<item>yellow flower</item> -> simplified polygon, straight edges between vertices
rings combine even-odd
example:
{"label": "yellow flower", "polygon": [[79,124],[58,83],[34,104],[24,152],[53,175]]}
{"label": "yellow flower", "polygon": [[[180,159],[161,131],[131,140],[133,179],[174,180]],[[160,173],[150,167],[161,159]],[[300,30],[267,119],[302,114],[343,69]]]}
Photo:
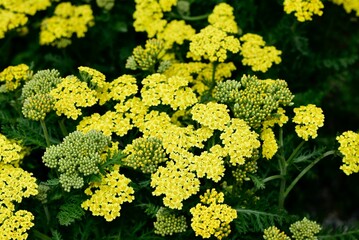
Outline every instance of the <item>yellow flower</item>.
{"label": "yellow flower", "polygon": [[54,16],[44,19],[41,24],[40,41],[40,45],[51,45],[60,48],[66,47],[67,45],[71,44],[71,39],[74,34],[79,38],[84,37],[89,27],[94,26],[94,19],[91,7],[88,5],[73,6],[70,2],[62,2],[57,5],[55,9]]}
{"label": "yellow flower", "polygon": [[226,204],[221,203],[224,202],[223,193],[218,193],[213,189],[206,192],[201,198],[202,203],[198,203],[196,206],[191,208],[190,212],[192,216],[191,222],[191,226],[197,236],[201,236],[203,238],[209,238],[212,236],[216,237],[217,239],[221,239],[228,236],[231,231],[229,224],[237,217],[237,211]]}
{"label": "yellow flower", "polygon": [[175,233],[185,232],[187,229],[187,225],[185,216],[181,215],[177,215],[173,210],[166,208],[162,207],[157,211],[156,216],[156,220],[154,223],[154,232],[163,236],[169,235],[173,235]]}
{"label": "yellow flower", "polygon": [[224,161],[223,159],[227,154],[223,149],[222,147],[218,145],[214,145],[207,153],[207,151],[203,151],[200,156],[193,156],[192,161],[190,165],[190,169],[195,171],[198,177],[201,178],[205,176],[206,174],[207,179],[211,179],[215,182],[217,182],[221,180],[221,179],[224,175],[225,170]]}
{"label": "yellow flower", "polygon": [[266,159],[270,159],[274,156],[278,149],[278,145],[273,131],[271,128],[263,128],[260,136],[263,142],[262,147],[262,154]]}
{"label": "yellow flower", "polygon": [[134,199],[134,191],[132,187],[128,186],[131,180],[123,175],[119,173],[119,166],[116,166],[113,170],[105,175],[102,179],[100,183],[93,183],[89,188],[85,190],[85,193],[91,196],[91,198],[85,201],[80,206],[86,210],[90,210],[94,216],[103,216],[107,222],[111,221],[120,216],[121,205],[125,202],[132,202]]}
{"label": "yellow flower", "polygon": [[239,31],[238,27],[233,14],[233,7],[226,3],[220,3],[214,7],[213,12],[208,17],[208,21],[211,25],[228,33],[232,33],[237,34]]}
{"label": "yellow flower", "polygon": [[171,49],[174,43],[181,45],[183,44],[184,40],[189,40],[194,34],[195,36],[195,31],[191,26],[186,24],[185,21],[181,20],[173,20],[167,24],[162,31],[157,34],[157,37],[160,41],[161,39],[164,43],[164,48],[167,49]]}
{"label": "yellow flower", "polygon": [[32,173],[27,172],[21,168],[15,167],[9,164],[0,163],[0,190],[1,188],[0,197],[0,201],[10,202],[15,201],[19,203],[21,202],[23,198],[27,198],[38,193],[37,187],[36,180],[32,175]]}
{"label": "yellow flower", "polygon": [[349,14],[350,13],[353,11],[355,12],[356,16],[358,16],[359,18],[359,1],[355,0],[330,0],[334,3],[338,5],[343,5],[344,10]]}
{"label": "yellow flower", "polygon": [[0,164],[11,164],[16,167],[18,167],[20,162],[24,156],[23,151],[23,149],[19,144],[12,140],[7,139],[7,137],[1,134],[0,135]]}
{"label": "yellow flower", "polygon": [[188,159],[184,158],[186,157],[182,155],[183,161],[173,162],[175,161],[168,161],[165,167],[160,166],[155,173],[151,174],[151,187],[156,189],[151,193],[155,196],[166,195],[163,199],[163,204],[168,207],[172,209],[182,209],[183,205],[182,202],[198,192],[200,186],[200,182],[196,175],[188,169],[188,165],[184,162],[188,163]]}
{"label": "yellow flower", "polygon": [[224,62],[227,58],[227,52],[237,53],[240,49],[240,44],[239,40],[232,36],[228,36],[226,32],[215,27],[211,25],[204,28],[198,33],[192,37],[187,57],[191,57],[194,61],[200,61],[203,57],[203,59],[207,59],[211,62]]}
{"label": "yellow flower", "polygon": [[23,240],[27,239],[28,235],[27,230],[34,226],[33,222],[34,218],[33,214],[25,210],[18,210],[2,222],[0,222],[0,225],[1,239],[10,239]]}
{"label": "yellow flower", "polygon": [[206,104],[202,104],[198,103],[192,107],[191,111],[192,117],[192,119],[197,121],[198,122],[202,125],[208,127],[213,130],[224,130],[225,126],[230,122],[229,110],[226,105],[218,103],[212,102],[210,102]]}
{"label": "yellow flower", "polygon": [[295,115],[293,119],[293,122],[298,124],[295,126],[295,130],[298,136],[302,138],[306,141],[308,141],[309,137],[312,137],[313,139],[317,137],[317,130],[324,125],[324,115],[322,109],[312,104],[308,104],[307,106],[301,106],[298,108],[294,108],[294,111]]}
{"label": "yellow flower", "polygon": [[277,124],[281,127],[287,122],[289,118],[285,115],[285,111],[284,109],[279,107],[277,110],[277,113],[273,114],[262,123],[264,129],[265,128],[272,127],[276,124]]}
{"label": "yellow flower", "polygon": [[73,76],[68,76],[52,90],[51,89],[50,94],[55,100],[54,109],[56,110],[56,114],[60,116],[60,115],[64,114],[67,118],[71,118],[75,120],[82,114],[81,110],[76,107],[89,107],[94,105],[97,101],[96,95],[96,91],[90,89],[85,82],[81,82],[77,77]]}
{"label": "yellow flower", "polygon": [[244,165],[246,158],[250,158],[253,154],[253,151],[260,147],[260,143],[258,139],[258,134],[250,130],[250,128],[244,120],[236,118],[232,118],[230,125],[226,127],[222,134],[220,136],[221,140],[224,145],[224,149],[230,157],[230,163],[235,166],[236,165]]}
{"label": "yellow flower", "polygon": [[166,25],[167,21],[163,19],[163,12],[161,6],[162,5],[155,0],[135,0],[136,6],[135,13],[134,11],[133,17],[135,20],[133,25],[136,31],[141,32],[147,32],[149,38],[154,37],[157,33],[162,31]]}
{"label": "yellow flower", "polygon": [[168,78],[164,75],[155,73],[149,76],[142,80],[143,86],[141,90],[142,102],[148,106],[156,106],[160,104],[169,105],[175,110],[180,109],[184,109],[196,103],[197,99],[195,95],[191,89],[187,86],[188,82],[186,79],[179,76],[175,76]]}
{"label": "yellow flower", "polygon": [[288,14],[295,12],[294,16],[295,15],[298,21],[302,22],[312,20],[312,15],[317,15],[321,16],[323,13],[322,8],[323,10],[324,6],[323,3],[319,0],[285,0],[283,4],[284,4],[284,11]]}
{"label": "yellow flower", "polygon": [[37,11],[44,10],[50,6],[51,6],[51,1],[49,0],[5,0],[7,1],[3,1],[0,3],[0,7],[2,5],[4,8],[17,13],[22,13],[30,15],[34,15]]}
{"label": "yellow flower", "polygon": [[[20,87],[21,83],[21,82],[29,80],[32,74],[32,72],[29,67],[25,64],[21,64],[14,66],[10,66],[6,68],[1,72],[0,73],[0,83],[5,81],[5,91],[13,91],[19,87]],[[3,88],[2,84],[0,88]],[[0,90],[1,93],[1,89]]]}
{"label": "yellow flower", "polygon": [[251,67],[253,71],[260,71],[265,72],[271,67],[273,63],[279,64],[281,61],[280,54],[281,56],[281,51],[272,46],[265,46],[266,44],[262,37],[256,34],[248,33],[243,36],[239,39],[244,43],[242,43],[241,54],[243,57],[242,63]]}
{"label": "yellow flower", "polygon": [[345,174],[350,175],[350,174],[359,172],[359,134],[352,131],[346,131],[336,138],[340,145],[338,149],[341,153],[343,156],[343,164],[340,168]]}
{"label": "yellow flower", "polygon": [[13,12],[5,9],[0,9],[0,19],[1,17],[0,26],[0,39],[4,38],[6,33],[12,30],[25,25],[27,23],[28,19],[25,14]]}

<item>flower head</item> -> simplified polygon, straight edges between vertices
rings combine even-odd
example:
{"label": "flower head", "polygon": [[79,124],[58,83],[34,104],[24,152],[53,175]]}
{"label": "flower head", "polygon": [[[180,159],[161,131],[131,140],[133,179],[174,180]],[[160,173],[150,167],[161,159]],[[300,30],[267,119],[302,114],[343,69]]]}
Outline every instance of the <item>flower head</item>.
{"label": "flower head", "polygon": [[233,7],[226,3],[219,3],[219,4],[215,6],[212,13],[208,16],[208,21],[211,25],[228,33],[232,33],[236,34],[240,31],[235,20],[233,13]]}
{"label": "flower head", "polygon": [[293,122],[298,124],[295,126],[295,130],[298,136],[302,138],[306,141],[308,141],[309,137],[312,137],[313,139],[317,137],[317,130],[324,125],[324,115],[322,109],[312,104],[308,104],[307,106],[301,106],[298,108],[294,108],[294,111],[295,115],[293,119]]}
{"label": "flower head", "polygon": [[155,233],[163,236],[170,235],[177,233],[185,232],[187,229],[187,225],[185,216],[176,214],[174,211],[168,208],[161,207],[156,214],[156,220],[154,223]]}
{"label": "flower head", "polygon": [[265,229],[264,232],[263,238],[266,240],[290,240],[290,239],[285,233],[280,231],[277,227],[273,226],[272,226]]}
{"label": "flower head", "polygon": [[131,181],[130,179],[119,173],[119,168],[117,165],[112,171],[108,173],[102,178],[100,183],[92,183],[85,191],[86,194],[91,196],[89,200],[84,201],[80,206],[86,210],[90,210],[94,216],[103,216],[105,220],[109,222],[120,216],[121,205],[125,202],[132,202],[134,199],[134,189],[128,185]]}
{"label": "flower head", "polygon": [[285,0],[283,4],[284,4],[284,11],[288,14],[295,12],[294,16],[295,15],[298,21],[303,22],[312,20],[312,15],[317,15],[321,16],[323,13],[322,8],[323,10],[324,6],[321,0]]}
{"label": "flower head", "polygon": [[253,71],[260,71],[265,72],[271,67],[273,63],[279,64],[281,61],[280,54],[281,56],[281,51],[272,46],[265,46],[266,44],[262,37],[256,34],[248,33],[243,36],[239,39],[244,43],[242,43],[241,54],[243,57],[242,63],[251,67]]}
{"label": "flower head", "polygon": [[43,161],[46,166],[52,168],[56,168],[60,175],[60,182],[65,191],[69,192],[72,188],[79,189],[84,185],[84,181],[83,177],[99,173],[99,165],[103,162],[102,153],[106,152],[110,142],[110,138],[97,131],[91,131],[85,134],[79,131],[71,132],[67,137],[64,138],[63,142],[55,146],[53,145],[47,148],[42,158]]}
{"label": "flower head", "polygon": [[334,3],[338,5],[343,5],[344,10],[349,14],[350,13],[353,11],[355,12],[356,16],[359,16],[359,1],[355,0],[330,0]]}
{"label": "flower head", "polygon": [[191,41],[189,51],[186,57],[190,57],[196,61],[203,59],[207,59],[211,62],[224,62],[227,58],[227,52],[237,53],[240,49],[240,44],[239,40],[232,36],[228,36],[226,32],[211,25],[204,28],[198,33],[191,38]]}
{"label": "flower head", "polygon": [[5,88],[4,91],[13,91],[18,88],[20,87],[21,83],[26,81],[30,79],[32,74],[32,72],[29,67],[25,64],[21,64],[14,66],[10,66],[6,68],[1,72],[0,73],[0,83],[5,81],[5,85],[0,85],[0,92],[2,91],[1,88]]}
{"label": "flower head", "polygon": [[291,232],[293,235],[292,237],[297,240],[315,240],[319,239],[314,235],[317,234],[321,230],[321,226],[314,221],[311,221],[306,218],[303,218],[303,220],[295,222],[296,223],[291,224],[290,228],[289,228]]}
{"label": "flower head", "polygon": [[230,121],[229,110],[226,105],[218,103],[212,102],[208,102],[210,103],[202,104],[198,103],[192,107],[191,111],[192,117],[192,119],[197,121],[198,122],[202,125],[208,127],[213,130],[223,130],[225,127]]}
{"label": "flower head", "polygon": [[352,131],[346,131],[336,138],[340,145],[338,149],[341,153],[343,156],[343,164],[340,168],[345,174],[350,175],[350,174],[359,172],[359,134]]}

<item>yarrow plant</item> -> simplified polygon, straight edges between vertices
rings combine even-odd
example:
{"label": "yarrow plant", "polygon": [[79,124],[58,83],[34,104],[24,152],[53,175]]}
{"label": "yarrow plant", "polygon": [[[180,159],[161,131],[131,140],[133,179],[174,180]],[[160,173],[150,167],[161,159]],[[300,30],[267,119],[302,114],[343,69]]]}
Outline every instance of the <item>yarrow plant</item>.
{"label": "yarrow plant", "polygon": [[[131,26],[115,22],[108,28],[118,33],[98,34],[113,16],[121,18],[115,11],[120,4],[113,0],[81,1],[10,1],[0,2],[0,15],[5,17],[0,26],[0,39],[29,24],[30,31],[38,30],[37,47],[55,52],[44,57],[53,62],[61,61],[53,55],[60,51],[66,59],[66,49],[73,46],[86,48],[87,37],[96,35],[105,42],[107,38],[123,52],[117,56],[114,52],[109,58],[124,62],[120,69],[89,62],[85,57],[70,71],[61,71],[52,65],[44,68],[23,63],[8,66],[0,70],[0,104],[4,110],[0,115],[0,239],[241,239],[296,240],[329,238],[328,229],[307,212],[292,213],[288,203],[288,196],[296,197],[295,187],[323,158],[332,161],[342,158],[342,165],[336,171],[350,175],[359,172],[359,134],[351,130],[339,133],[333,146],[322,147],[321,132],[326,120],[326,113],[319,102],[303,104],[291,88],[291,79],[282,79],[281,63],[285,65],[287,54],[280,49],[286,45],[243,22],[237,13],[238,7],[235,3],[212,1],[208,5],[199,1],[173,0],[131,0]],[[285,21],[292,21],[291,32],[304,21],[314,21],[325,12],[322,1],[285,0],[281,2],[282,14],[294,14],[295,18],[287,16]],[[136,33],[130,49],[117,45],[115,34],[129,31],[130,26]],[[347,12],[357,12],[358,6],[352,1],[333,1],[336,5],[341,4]],[[32,26],[30,17],[48,8],[48,14]],[[359,236],[358,228],[352,231],[334,233],[341,238]],[[203,15],[191,15],[201,12],[201,3],[212,8]],[[107,62],[106,56],[95,55],[99,62]],[[15,63],[27,57],[19,54]],[[93,45],[88,51],[96,51]]]}

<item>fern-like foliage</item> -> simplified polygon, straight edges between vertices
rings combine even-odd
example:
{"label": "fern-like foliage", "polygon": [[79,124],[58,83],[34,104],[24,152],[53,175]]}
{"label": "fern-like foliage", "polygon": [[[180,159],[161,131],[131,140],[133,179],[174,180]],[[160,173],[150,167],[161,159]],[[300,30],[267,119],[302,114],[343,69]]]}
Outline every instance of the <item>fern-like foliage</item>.
{"label": "fern-like foliage", "polygon": [[237,208],[237,217],[234,221],[237,233],[242,234],[253,232],[261,232],[270,226],[278,226],[287,220],[287,216],[283,213],[284,214],[278,213],[273,213],[259,210],[247,209],[243,209]]}
{"label": "fern-like foliage", "polygon": [[146,214],[152,218],[155,218],[157,213],[160,208],[160,206],[150,203],[141,203],[143,204],[138,204],[138,206],[142,208]]}
{"label": "fern-like foliage", "polygon": [[60,224],[61,225],[68,226],[70,225],[77,220],[80,220],[85,213],[85,211],[81,208],[81,204],[83,200],[81,197],[75,195],[75,196],[68,198],[63,205],[60,206],[60,210],[58,214],[57,213],[57,218]]}
{"label": "fern-like foliage", "polygon": [[56,230],[52,230],[51,233],[52,233],[52,237],[51,240],[63,240],[62,235]]}

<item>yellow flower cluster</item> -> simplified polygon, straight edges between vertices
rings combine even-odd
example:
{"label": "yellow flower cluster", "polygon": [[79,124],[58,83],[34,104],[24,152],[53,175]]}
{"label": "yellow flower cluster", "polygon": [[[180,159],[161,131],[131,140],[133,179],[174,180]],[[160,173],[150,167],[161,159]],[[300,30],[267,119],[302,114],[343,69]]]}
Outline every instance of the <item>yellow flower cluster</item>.
{"label": "yellow flower cluster", "polygon": [[173,20],[167,24],[162,31],[157,34],[158,39],[163,41],[164,43],[164,48],[167,49],[171,49],[174,43],[181,45],[183,44],[185,40],[189,40],[194,34],[195,36],[195,30],[189,25],[184,22],[186,21],[180,20]]}
{"label": "yellow flower cluster", "polygon": [[90,210],[94,216],[103,216],[107,221],[111,221],[120,216],[121,205],[125,202],[132,202],[134,199],[134,191],[132,187],[128,186],[131,180],[127,178],[122,174],[119,173],[119,166],[116,166],[111,172],[105,175],[102,179],[100,183],[93,182],[91,186],[85,190],[86,194],[91,196],[91,198],[85,201],[80,206],[86,210]]}
{"label": "yellow flower cluster", "polygon": [[21,64],[14,66],[10,66],[6,68],[1,72],[0,73],[0,83],[5,81],[5,84],[1,85],[0,86],[0,92],[14,91],[16,89],[22,84],[20,83],[26,81],[31,78],[32,72],[29,67],[25,64]]}
{"label": "yellow flower cluster", "polygon": [[92,130],[97,130],[103,132],[103,135],[110,136],[114,133],[119,136],[123,136],[134,126],[130,123],[130,119],[124,117],[122,112],[112,111],[107,111],[105,114],[101,115],[98,113],[93,113],[92,115],[84,117],[77,126],[77,130],[81,131],[86,133]]}
{"label": "yellow flower cluster", "polygon": [[270,159],[274,156],[278,149],[278,145],[276,141],[275,135],[272,129],[270,128],[263,128],[260,136],[263,142],[262,147],[262,154],[266,159]]}
{"label": "yellow flower cluster", "polygon": [[55,88],[50,91],[50,95],[55,99],[54,109],[56,110],[56,114],[60,116],[60,115],[64,114],[67,118],[71,118],[75,120],[82,114],[81,110],[76,107],[89,107],[94,105],[97,101],[96,95],[96,91],[90,89],[86,83],[87,82],[81,82],[77,77],[73,76],[68,76],[60,83]]}
{"label": "yellow flower cluster", "polygon": [[231,230],[229,225],[237,216],[237,211],[226,204],[223,204],[224,200],[223,193],[217,193],[215,189],[207,190],[207,191],[201,198],[202,203],[198,203],[194,208],[193,206],[190,210],[191,215],[192,213],[191,226],[195,232],[196,236],[200,236],[203,238],[209,238],[212,236],[216,237],[217,239],[221,239],[226,237],[230,234]]}
{"label": "yellow flower cluster", "polygon": [[29,173],[19,167],[15,167],[9,164],[0,163],[0,190],[1,188],[0,197],[0,201],[9,202],[15,201],[20,203],[24,197],[28,198],[32,195],[36,195],[38,193],[37,189],[36,178],[32,177],[32,173]]}
{"label": "yellow flower cluster", "polygon": [[0,162],[0,190],[1,188],[0,197],[0,225],[1,239],[27,239],[28,234],[25,232],[35,225],[31,222],[34,218],[30,212],[23,210],[17,210],[15,213],[15,207],[14,202],[20,203],[23,198],[27,198],[33,195],[38,195],[36,180],[31,173],[25,171],[21,168],[12,166],[13,165]]}
{"label": "yellow flower cluster", "polygon": [[343,5],[343,7],[348,14],[354,11],[357,17],[358,16],[359,18],[359,1],[355,0],[330,0],[334,3],[339,5]]}
{"label": "yellow flower cluster", "polygon": [[225,127],[230,121],[229,111],[226,105],[214,102],[209,102],[205,104],[196,103],[191,109],[192,119],[196,121],[202,125],[207,127],[213,130],[224,130]]}
{"label": "yellow flower cluster", "polygon": [[137,32],[147,32],[149,38],[154,37],[157,33],[162,31],[167,23],[167,21],[163,19],[163,11],[160,3],[156,0],[135,0],[136,6],[135,13],[134,11],[133,17],[135,20],[133,24],[134,27]]}
{"label": "yellow flower cluster", "polygon": [[51,5],[51,0],[7,0],[0,2],[0,39],[5,37],[5,33],[12,30],[25,25],[29,18],[25,15],[34,15],[37,11],[44,10]]}
{"label": "yellow flower cluster", "polygon": [[268,118],[262,123],[263,127],[263,128],[274,127],[275,124],[277,124],[281,127],[290,119],[285,115],[285,111],[284,109],[279,107],[277,110],[277,113],[274,114]]}
{"label": "yellow flower cluster", "polygon": [[94,19],[91,7],[88,5],[73,6],[70,2],[60,2],[56,7],[54,12],[54,16],[44,19],[41,24],[40,41],[40,45],[51,45],[56,47],[61,48],[65,47],[71,44],[71,38],[75,33],[78,39],[84,37],[89,27],[94,26]]}
{"label": "yellow flower cluster", "polygon": [[[6,219],[2,220],[0,216],[0,227],[1,239],[7,240],[8,239],[24,240],[28,238],[28,233],[25,232],[34,226],[33,219],[34,221],[34,216],[29,212],[25,210],[19,210],[14,213],[10,214]],[[2,211],[1,207],[0,208]]]}
{"label": "yellow flower cluster", "polygon": [[324,115],[322,109],[312,104],[308,104],[307,106],[301,106],[298,108],[294,108],[294,110],[295,116],[294,116],[292,121],[298,125],[295,126],[295,130],[298,136],[306,141],[308,141],[309,137],[312,137],[313,139],[317,137],[317,130],[324,125]]}
{"label": "yellow flower cluster", "polygon": [[[190,62],[188,63],[175,63],[170,66],[163,74],[168,77],[175,76],[180,76],[186,78],[193,86],[190,88],[194,91],[201,95],[210,88],[211,85],[213,85],[212,81],[211,81],[213,73],[213,63]],[[216,65],[215,73],[214,78],[216,82],[220,82],[227,78],[231,77],[232,73],[236,68],[232,61],[228,63],[220,63]]]}
{"label": "yellow flower cluster", "polygon": [[49,0],[8,0],[4,1],[1,1],[0,6],[3,6],[4,8],[14,12],[27,14],[30,15],[34,15],[37,11],[44,10],[51,5],[51,1]]}
{"label": "yellow flower cluster", "polygon": [[340,145],[338,149],[344,157],[343,158],[343,163],[344,163],[340,168],[345,174],[350,175],[350,174],[359,172],[359,134],[352,131],[346,131],[336,138]]}
{"label": "yellow flower cluster", "polygon": [[88,82],[91,84],[89,85],[91,89],[95,88],[96,89],[103,89],[105,86],[106,76],[102,73],[95,69],[89,67],[83,66],[79,66],[78,69],[81,75],[85,78],[86,82]]}
{"label": "yellow flower cluster", "polygon": [[146,106],[156,106],[160,104],[166,105],[170,105],[172,109],[176,110],[179,109],[184,109],[196,103],[197,101],[196,95],[193,92],[188,86],[188,81],[184,78],[179,76],[175,76],[168,78],[165,75],[156,73],[148,76],[142,80],[143,87],[141,91],[142,100]]}
{"label": "yellow flower cluster", "polygon": [[226,127],[222,134],[221,133],[220,137],[224,146],[224,150],[229,153],[230,159],[230,163],[235,166],[236,165],[244,165],[246,158],[250,158],[253,154],[254,150],[260,147],[260,143],[258,139],[258,134],[250,130],[250,128],[244,120],[236,118],[232,118],[230,125]]}
{"label": "yellow flower cluster", "polygon": [[164,205],[172,209],[182,209],[183,205],[182,202],[198,192],[200,187],[200,182],[196,175],[190,171],[188,167],[188,163],[189,159],[183,159],[183,161],[168,161],[166,167],[160,166],[156,172],[151,175],[151,187],[156,189],[151,193],[155,196],[166,195],[163,199]]}
{"label": "yellow flower cluster", "polygon": [[227,154],[224,150],[220,145],[215,145],[211,147],[211,149],[207,152],[208,151],[203,151],[200,156],[193,156],[191,159],[191,163],[189,167],[190,169],[195,171],[198,177],[201,178],[205,176],[206,174],[207,179],[211,179],[215,182],[217,182],[221,180],[221,179],[224,175],[225,170],[224,161],[223,159]]}
{"label": "yellow flower cluster", "polygon": [[242,43],[241,54],[243,57],[242,61],[243,65],[251,66],[253,71],[260,71],[265,72],[271,67],[273,63],[278,64],[281,62],[280,54],[281,56],[281,51],[272,46],[265,46],[266,44],[262,37],[256,34],[248,33],[244,35],[239,39],[244,43]]}
{"label": "yellow flower cluster", "polygon": [[323,10],[324,6],[321,0],[284,0],[284,11],[288,14],[295,12],[294,14],[296,17],[298,21],[302,22],[312,20],[312,15],[317,15],[321,16],[323,13],[322,8]]}
{"label": "yellow flower cluster", "polygon": [[23,149],[19,144],[12,140],[10,140],[5,136],[0,133],[0,164],[10,164],[14,166],[18,167],[20,162],[23,158],[24,157],[24,153]]}
{"label": "yellow flower cluster", "polygon": [[198,33],[192,37],[187,57],[189,57],[196,61],[200,61],[202,58],[210,61],[211,62],[224,62],[227,58],[227,52],[237,53],[240,49],[240,44],[239,40],[232,36],[229,36],[226,32],[211,25],[204,28]]}
{"label": "yellow flower cluster", "polygon": [[264,230],[264,233],[263,238],[266,240],[290,240],[290,239],[285,233],[280,231],[277,227],[273,226],[271,226]]}
{"label": "yellow flower cluster", "polygon": [[235,18],[233,14],[233,7],[226,3],[219,3],[219,4],[215,6],[212,13],[208,16],[208,22],[215,27],[229,33],[237,34],[239,31]]}

